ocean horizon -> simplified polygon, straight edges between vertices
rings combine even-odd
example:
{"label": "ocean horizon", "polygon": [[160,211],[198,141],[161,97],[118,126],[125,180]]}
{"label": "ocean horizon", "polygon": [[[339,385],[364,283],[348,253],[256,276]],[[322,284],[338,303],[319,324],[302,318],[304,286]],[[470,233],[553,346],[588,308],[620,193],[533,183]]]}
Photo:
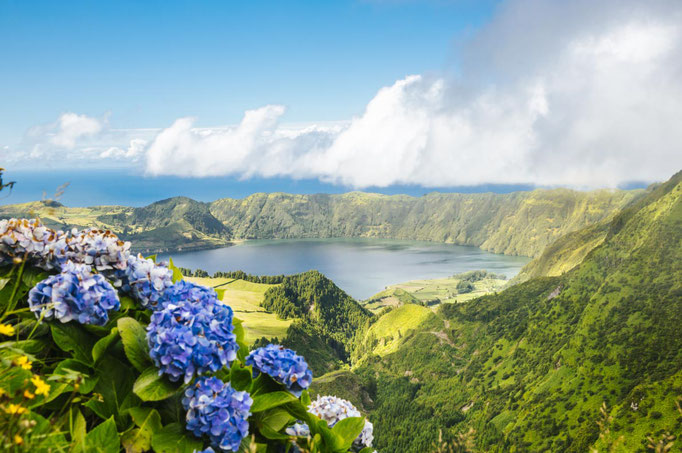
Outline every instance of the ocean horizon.
{"label": "ocean horizon", "polygon": [[[350,186],[336,185],[312,179],[262,178],[241,179],[237,177],[186,178],[174,176],[148,176],[134,171],[118,170],[51,170],[47,171],[5,170],[4,176],[5,182],[14,181],[16,186],[10,191],[3,191],[0,197],[0,205],[14,204],[55,198],[66,206],[79,207],[107,205],[144,206],[159,200],[177,196],[185,196],[199,201],[208,202],[223,198],[243,198],[258,192],[280,192],[300,194],[329,193],[336,194],[358,190],[389,195],[403,194],[413,196],[422,196],[431,192],[479,193],[484,192],[504,193],[533,190],[536,186],[525,184],[506,185],[488,184],[476,186],[426,187],[411,185],[395,185],[387,187],[373,187],[358,189]],[[57,190],[67,184],[60,196],[56,196]]]}

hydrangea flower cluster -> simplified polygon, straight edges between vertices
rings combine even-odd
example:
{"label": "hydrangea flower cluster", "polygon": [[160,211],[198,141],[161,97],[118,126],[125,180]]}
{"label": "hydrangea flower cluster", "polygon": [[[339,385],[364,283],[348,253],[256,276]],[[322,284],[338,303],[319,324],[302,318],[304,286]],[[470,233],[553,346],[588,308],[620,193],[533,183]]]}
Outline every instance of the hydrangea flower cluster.
{"label": "hydrangea flower cluster", "polygon": [[30,263],[43,269],[50,270],[56,267],[54,256],[55,246],[59,238],[63,236],[62,232],[53,230],[44,226],[38,219],[12,219],[0,220],[0,265],[8,264],[16,259],[28,259]]}
{"label": "hydrangea flower cluster", "polygon": [[108,230],[90,229],[79,231],[74,228],[69,235],[62,236],[58,242],[55,255],[62,263],[69,261],[90,265],[99,272],[109,276],[113,276],[113,271],[126,269],[128,265],[130,242],[125,242],[119,239],[117,235]]}
{"label": "hydrangea flower cluster", "polygon": [[[346,400],[333,396],[319,396],[308,407],[308,411],[321,419],[326,421],[329,427],[333,427],[338,422],[343,419],[350,417],[362,417],[362,415],[353,404]],[[367,447],[371,447],[373,442],[373,425],[369,420],[365,419],[365,425],[362,431],[353,444],[356,449],[361,449]],[[286,429],[287,434],[292,435],[301,435],[305,436],[309,435],[309,430],[307,425],[298,423]]]}
{"label": "hydrangea flower cluster", "polygon": [[255,377],[262,373],[269,375],[276,381],[286,386],[289,391],[296,396],[299,397],[304,389],[308,388],[312,381],[313,377],[312,373],[303,357],[298,355],[294,351],[275,344],[270,344],[266,346],[256,349],[246,358],[246,365],[253,365],[253,372]]}
{"label": "hydrangea flower cluster", "polygon": [[248,434],[249,428],[248,419],[253,401],[247,392],[237,391],[216,377],[200,377],[186,390],[182,403],[187,411],[186,420],[186,426],[197,438],[208,434],[213,445],[227,451],[238,451],[242,439]]}
{"label": "hydrangea flower cluster", "polygon": [[187,289],[194,284],[186,282],[177,283],[181,285],[178,290],[169,290],[170,295],[174,294],[179,296],[179,300],[166,299],[164,308],[153,313],[147,329],[147,338],[151,357],[159,369],[159,374],[166,374],[173,382],[183,377],[186,384],[196,374],[215,372],[235,360],[238,347],[233,329],[232,320],[233,315],[230,307],[219,302],[215,296],[193,300],[184,299],[184,293],[206,294],[196,288]]}
{"label": "hydrangea flower cluster", "polygon": [[87,265],[68,262],[64,265],[61,273],[51,276],[37,284],[29,293],[29,307],[39,319],[43,315],[45,320],[56,319],[63,323],[65,323],[75,319],[82,324],[105,325],[108,321],[108,311],[120,309],[120,303],[116,292],[112,285],[101,275],[91,273],[91,268]]}
{"label": "hydrangea flower cluster", "polygon": [[155,309],[163,309],[166,305],[173,304],[177,304],[182,301],[187,301],[193,303],[210,304],[219,303],[217,294],[214,289],[199,285],[184,280],[180,280],[163,291],[158,300]]}
{"label": "hydrangea flower cluster", "polygon": [[162,265],[156,264],[153,260],[144,258],[140,255],[130,255],[127,260],[127,265],[123,270],[116,273],[121,282],[120,284],[123,291],[131,293],[134,298],[139,301],[142,307],[154,310],[159,306],[159,301],[164,291],[173,285],[171,270]]}

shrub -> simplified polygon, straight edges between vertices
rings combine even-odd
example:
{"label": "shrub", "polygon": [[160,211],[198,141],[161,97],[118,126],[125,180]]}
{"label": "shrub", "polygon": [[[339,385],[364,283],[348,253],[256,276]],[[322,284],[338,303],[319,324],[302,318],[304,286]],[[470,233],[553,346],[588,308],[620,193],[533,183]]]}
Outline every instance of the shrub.
{"label": "shrub", "polygon": [[[308,411],[314,408],[306,389],[313,377],[304,358],[273,344],[249,356],[242,323],[211,289],[183,281],[180,269],[130,254],[130,246],[108,231],[91,230],[64,232],[47,229],[38,220],[0,220],[0,335],[5,342],[0,343],[0,443],[5,451],[182,451],[284,451],[293,444],[305,452],[368,451],[368,421],[358,412],[329,424]],[[289,432],[296,424],[308,426],[307,432]]]}

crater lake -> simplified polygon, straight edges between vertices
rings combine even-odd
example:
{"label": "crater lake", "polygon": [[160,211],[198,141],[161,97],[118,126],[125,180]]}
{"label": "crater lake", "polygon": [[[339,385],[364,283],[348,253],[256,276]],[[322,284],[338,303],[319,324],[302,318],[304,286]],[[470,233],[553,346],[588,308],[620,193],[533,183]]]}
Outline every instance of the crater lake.
{"label": "crater lake", "polygon": [[167,261],[172,256],[175,265],[195,270],[202,269],[211,274],[218,271],[232,271],[241,270],[249,274],[262,275],[294,274],[311,270],[318,270],[334,281],[339,287],[358,300],[365,300],[390,285],[418,279],[442,278],[470,270],[483,269],[512,279],[531,258],[490,253],[475,247],[429,242],[381,239],[340,238],[336,239],[307,239],[251,240],[239,242],[232,246],[218,249],[160,254],[158,259]]}

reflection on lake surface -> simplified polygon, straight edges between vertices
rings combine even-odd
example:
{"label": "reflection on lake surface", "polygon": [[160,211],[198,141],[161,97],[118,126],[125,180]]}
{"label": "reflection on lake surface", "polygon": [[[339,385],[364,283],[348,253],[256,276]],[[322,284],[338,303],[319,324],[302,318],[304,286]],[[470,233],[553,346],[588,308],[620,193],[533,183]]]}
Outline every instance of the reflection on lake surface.
{"label": "reflection on lake surface", "polygon": [[344,239],[250,240],[231,247],[217,249],[159,255],[160,259],[167,260],[171,255],[176,265],[193,269],[200,268],[208,272],[242,270],[250,274],[261,275],[294,274],[313,269],[318,270],[333,280],[338,286],[357,299],[365,299],[382,290],[389,285],[417,279],[440,278],[470,270],[483,269],[512,278],[529,259],[490,253],[474,247],[429,242],[375,239]]}

